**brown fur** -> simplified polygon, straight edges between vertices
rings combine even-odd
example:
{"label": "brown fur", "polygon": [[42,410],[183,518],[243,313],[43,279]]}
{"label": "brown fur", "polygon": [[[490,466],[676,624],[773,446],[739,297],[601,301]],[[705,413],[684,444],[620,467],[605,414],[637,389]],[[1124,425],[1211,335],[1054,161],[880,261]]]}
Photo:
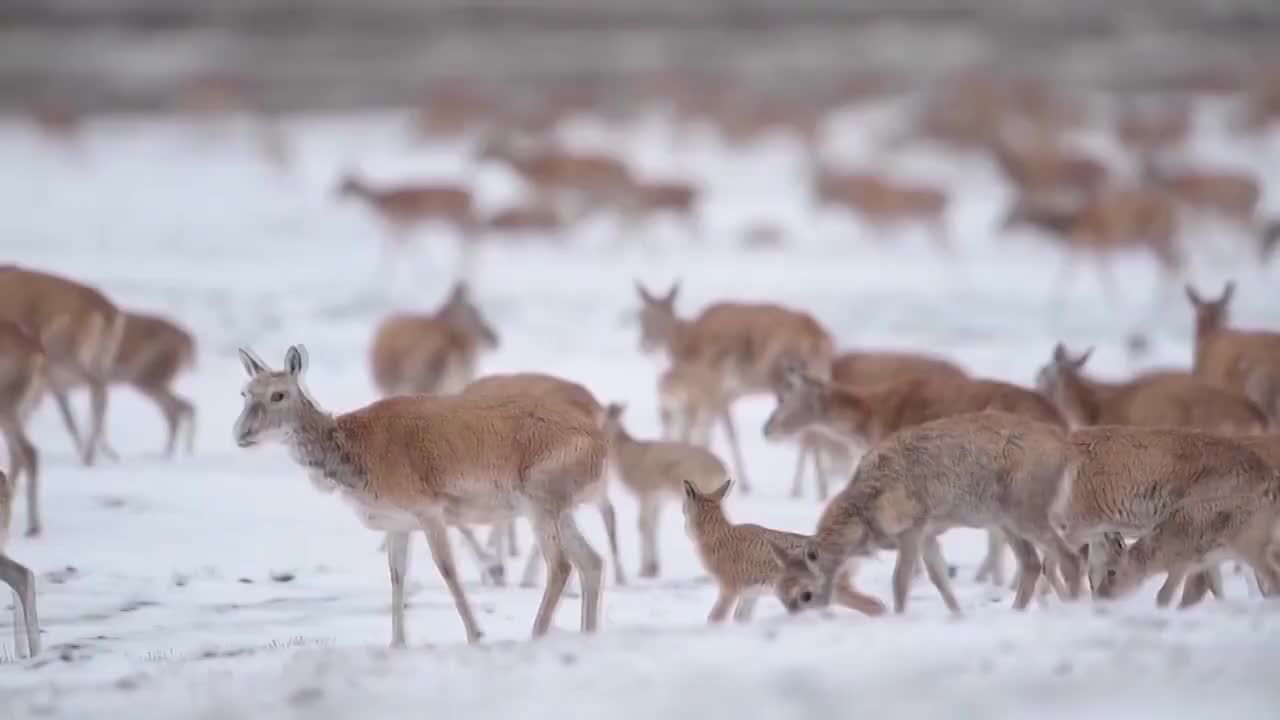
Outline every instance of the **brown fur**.
{"label": "brown fur", "polygon": [[1195,378],[1189,373],[1161,373],[1122,383],[1109,383],[1090,379],[1081,372],[1091,350],[1074,359],[1060,343],[1055,348],[1052,361],[1040,371],[1038,383],[1042,392],[1052,398],[1073,426],[1104,425],[1136,425],[1193,428],[1230,435],[1260,433],[1268,427],[1267,416],[1244,395],[1217,387]]}
{"label": "brown fur", "polygon": [[676,181],[657,181],[635,180],[627,191],[621,209],[626,224],[631,227],[648,218],[665,213],[677,216],[689,229],[695,237],[700,233],[696,211],[700,195],[700,189],[690,182]]}
{"label": "brown fur", "polygon": [[887,179],[875,174],[863,172],[835,172],[828,169],[819,169],[814,180],[814,195],[818,204],[843,206],[878,228],[892,224],[910,221],[921,221],[929,224],[936,240],[940,245],[946,245],[945,215],[948,204],[948,197],[945,191],[937,188]]}
{"label": "brown fur", "polygon": [[1193,371],[1197,378],[1213,385],[1246,395],[1266,413],[1273,424],[1280,425],[1280,333],[1234,329],[1229,326],[1229,305],[1234,292],[1234,283],[1228,283],[1221,296],[1215,300],[1202,299],[1190,285],[1185,289],[1195,312],[1195,345]]}
{"label": "brown fur", "polygon": [[910,378],[927,376],[943,380],[960,380],[969,377],[964,370],[947,360],[924,354],[905,352],[874,351],[842,352],[833,359],[831,369],[831,381],[844,386],[869,387],[887,384]]}
{"label": "brown fur", "polygon": [[468,188],[447,184],[424,185],[410,184],[378,188],[353,174],[346,174],[340,181],[337,192],[342,197],[354,197],[366,202],[391,231],[393,238],[400,239],[416,225],[430,221],[441,221],[451,225],[464,235],[471,234],[475,222],[472,192]]}
{"label": "brown fur", "polygon": [[1033,142],[1014,144],[997,133],[991,149],[998,166],[1022,194],[1029,195],[1051,194],[1063,190],[1083,194],[1092,193],[1104,185],[1108,177],[1107,167],[1096,159],[1061,146],[1048,139],[1039,139]]}
{"label": "brown fur", "polygon": [[1181,145],[1185,140],[1191,128],[1191,107],[1184,103],[1158,108],[1148,108],[1133,106],[1123,108],[1115,118],[1115,132],[1120,141],[1132,151],[1141,156],[1145,156]]}
{"label": "brown fur", "polygon": [[1001,411],[987,411],[948,417],[901,430],[874,446],[864,457],[850,483],[828,503],[803,554],[788,565],[790,592],[809,593],[807,604],[797,596],[784,600],[784,604],[825,606],[831,601],[834,580],[852,558],[871,554],[876,548],[898,548],[898,558],[894,573],[894,611],[905,611],[907,593],[915,565],[922,552],[926,572],[952,612],[959,612],[937,536],[950,527],[1002,527],[1009,536],[1020,564],[1019,588],[1013,607],[1026,608],[1042,569],[1036,545],[1058,556],[1071,575],[1075,570],[1076,554],[1057,541],[1047,519],[1064,462],[1065,433],[1058,427]]}
{"label": "brown fur", "polygon": [[[96,289],[60,276],[11,265],[0,265],[0,319],[15,323],[44,346],[47,354],[47,384],[57,403],[64,422],[84,463],[89,466],[94,462],[99,448],[107,411],[107,385],[110,372],[123,335],[125,316],[115,305]],[[70,408],[67,393],[83,383],[90,389],[91,419],[88,437],[82,440]]]}
{"label": "brown fur", "polygon": [[[40,467],[38,450],[31,442],[25,431],[25,421],[38,404],[44,389],[47,359],[43,348],[39,342],[11,322],[0,320],[0,433],[4,438],[10,459],[10,479],[15,489],[20,478],[25,474],[27,481],[27,536],[37,536],[41,530],[39,503],[39,491]],[[9,526],[7,517],[3,517],[4,526],[0,536],[4,535]],[[0,555],[3,555],[3,542],[0,538]]]}
{"label": "brown fur", "polygon": [[626,164],[614,156],[603,153],[593,153],[556,148],[522,149],[506,142],[489,142],[480,150],[481,159],[496,160],[506,163],[522,176],[536,194],[544,197],[557,192],[571,192],[587,198],[590,203],[616,205],[622,201],[633,182],[632,174]]}
{"label": "brown fur", "polygon": [[[809,541],[809,536],[766,528],[755,524],[732,524],[723,510],[723,500],[731,485],[727,478],[713,490],[706,490],[687,480],[683,482],[684,496],[682,504],[687,533],[693,542],[703,566],[717,583],[719,595],[708,617],[708,623],[721,623],[733,608],[735,621],[744,622],[750,620],[758,593],[772,591],[790,612],[797,612],[802,606],[798,598],[791,597],[783,584],[784,565],[791,555],[800,553]],[[845,569],[836,582],[835,596],[838,602],[870,616],[884,613],[884,605],[876,598],[856,591],[850,579],[849,570]]]}
{"label": "brown fur", "polygon": [[12,513],[13,499],[16,492],[16,480],[11,479],[0,470],[0,582],[10,587],[15,596],[13,632],[15,652],[19,658],[29,655],[34,656],[40,653],[40,634],[35,595],[36,587],[34,574],[27,568],[7,556],[6,549]]}
{"label": "brown fur", "polygon": [[549,235],[551,239],[558,241],[563,239],[560,235],[564,228],[564,223],[558,211],[549,205],[532,204],[507,207],[490,215],[485,221],[487,231],[505,234],[526,233],[537,233]]}
{"label": "brown fur", "polygon": [[1102,263],[1106,254],[1123,249],[1142,249],[1150,252],[1160,264],[1167,276],[1181,269],[1182,261],[1176,247],[1176,214],[1172,203],[1161,193],[1135,188],[1118,188],[1096,193],[1076,208],[1049,208],[1033,198],[1025,198],[1016,204],[1005,221],[1005,229],[1025,224],[1040,228],[1068,245],[1070,249],[1092,253]]}
{"label": "brown fur", "polygon": [[472,302],[466,285],[459,283],[435,313],[426,315],[405,313],[391,315],[382,321],[375,332],[370,351],[370,362],[375,385],[384,396],[395,394],[434,394],[458,391],[473,379],[480,351],[497,347],[498,338]]}
{"label": "brown fur", "polygon": [[[196,341],[190,333],[169,319],[156,315],[132,312],[127,314],[123,336],[110,376],[113,382],[132,386],[156,405],[163,415],[167,426],[166,454],[171,457],[176,450],[179,428],[186,423],[186,451],[191,454],[194,449],[195,421],[195,409],[189,400],[174,393],[172,387],[177,375],[182,371],[194,367],[196,358]],[[109,448],[104,438],[104,450]]]}
{"label": "brown fur", "polygon": [[1221,214],[1252,228],[1261,194],[1261,187],[1257,179],[1246,173],[1233,171],[1201,169],[1167,170],[1148,162],[1145,172],[1147,179],[1156,186],[1166,190],[1187,205],[1197,210]]}
{"label": "brown fur", "polygon": [[272,371],[252,352],[241,349],[241,360],[250,378],[243,391],[245,406],[234,427],[238,445],[245,447],[275,439],[283,441],[319,489],[335,492],[352,505],[367,527],[388,532],[388,559],[392,576],[393,645],[404,645],[404,586],[409,532],[425,529],[432,552],[472,643],[481,635],[455,572],[446,523],[503,521],[519,513],[529,513],[550,573],[533,629],[534,637],[547,633],[572,564],[583,583],[582,631],[597,630],[603,561],[582,536],[574,521],[573,507],[599,491],[607,457],[607,442],[599,427],[579,410],[563,404],[519,394],[390,397],[345,414],[331,415],[316,407],[301,383],[306,365],[305,349],[294,346],[286,354],[284,371]]}

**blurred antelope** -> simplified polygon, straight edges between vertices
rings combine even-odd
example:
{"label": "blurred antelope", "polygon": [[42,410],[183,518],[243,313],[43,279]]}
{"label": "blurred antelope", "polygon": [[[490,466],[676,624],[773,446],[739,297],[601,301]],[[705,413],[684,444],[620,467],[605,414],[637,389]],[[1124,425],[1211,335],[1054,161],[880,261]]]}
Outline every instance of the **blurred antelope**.
{"label": "blurred antelope", "polygon": [[1051,139],[1042,137],[1018,144],[998,133],[990,148],[1000,170],[1022,195],[1033,196],[1055,195],[1065,192],[1080,196],[1090,195],[1102,189],[1108,178],[1107,167],[1096,159],[1061,146]]}
{"label": "blurred antelope", "polygon": [[[185,447],[188,454],[194,453],[195,409],[191,402],[173,391],[172,386],[178,373],[195,367],[196,345],[194,337],[187,331],[170,320],[157,315],[133,312],[127,313],[122,339],[110,375],[110,381],[131,386],[155,404],[163,415],[167,427],[166,456],[172,457],[176,451],[179,432],[185,424]],[[117,456],[103,437],[103,454]]]}
{"label": "blurred antelope", "polygon": [[[458,233],[464,272],[468,272],[472,262],[477,223],[471,190],[454,184],[406,184],[377,188],[355,175],[348,172],[341,180],[337,188],[338,197],[354,197],[368,205],[387,231],[387,239],[393,245],[403,244],[410,233],[419,226],[429,222],[440,222],[449,225]],[[390,262],[389,247],[383,247],[384,272],[388,270],[385,264]]]}
{"label": "blurred antelope", "polygon": [[719,302],[708,306],[693,320],[684,320],[677,316],[674,305],[679,289],[678,281],[665,296],[656,296],[637,283],[636,288],[642,302],[640,313],[641,336],[639,346],[642,353],[665,352],[671,367],[686,366],[701,367],[705,377],[714,379],[711,393],[728,437],[733,461],[733,472],[742,485],[742,492],[749,492],[749,486],[730,408],[738,398],[772,391],[777,381],[781,359],[790,357],[810,371],[825,376],[829,375],[833,350],[831,336],[812,315],[773,304],[757,303]]}
{"label": "blurred antelope", "polygon": [[[10,459],[10,481],[14,492],[21,476],[25,473],[27,480],[27,536],[36,537],[41,531],[39,504],[39,453],[25,432],[26,421],[41,399],[46,379],[46,355],[41,343],[12,322],[0,320],[0,431],[3,435]],[[9,527],[9,518],[0,512],[0,555],[2,557],[4,533]],[[5,504],[13,499],[0,497],[0,511],[7,509]]]}
{"label": "blurred antelope", "polygon": [[1252,236],[1257,232],[1257,209],[1261,194],[1261,186],[1256,178],[1243,171],[1197,169],[1169,170],[1149,161],[1144,167],[1144,178],[1153,185],[1166,190],[1187,206],[1202,212],[1219,214],[1233,221],[1242,227]]}
{"label": "blurred antelope", "polygon": [[18,657],[36,656],[41,652],[40,632],[36,602],[36,579],[31,570],[6,555],[6,549],[12,514],[13,501],[17,483],[0,470],[0,580],[14,592],[13,628],[15,651]]}
{"label": "blurred antelope", "polygon": [[1245,395],[1258,405],[1274,424],[1280,426],[1280,333],[1229,328],[1229,307],[1235,288],[1234,282],[1228,282],[1217,300],[1204,299],[1190,285],[1185,291],[1195,312],[1195,339],[1193,373],[1204,381]]}
{"label": "blurred antelope", "polygon": [[633,181],[631,172],[623,161],[607,153],[576,151],[559,148],[525,148],[508,141],[494,140],[481,145],[478,156],[481,161],[497,161],[508,165],[520,175],[543,203],[558,195],[568,194],[585,203],[575,214],[579,216],[589,209],[599,207],[618,207],[625,203]]}
{"label": "blurred antelope", "polygon": [[[1183,270],[1183,260],[1176,244],[1176,212],[1171,202],[1162,193],[1137,189],[1114,189],[1098,193],[1081,204],[1069,207],[1048,205],[1033,198],[1023,198],[1017,201],[1003,223],[1005,232],[1021,226],[1033,227],[1048,233],[1050,237],[1063,243],[1066,256],[1059,272],[1056,294],[1065,290],[1079,253],[1087,253],[1094,261],[1105,292],[1114,302],[1116,290],[1108,262],[1110,254],[1124,250],[1140,250],[1150,253],[1159,264],[1165,288],[1171,287]],[[1157,299],[1163,294],[1158,290]]]}
{"label": "blurred antelope", "polygon": [[[65,425],[84,464],[93,465],[100,444],[107,410],[107,385],[124,330],[125,315],[99,291],[63,277],[12,265],[0,265],[0,318],[14,323],[44,346],[47,358],[47,385],[56,402]],[[69,405],[68,392],[80,385],[87,385],[90,393],[91,418],[88,436],[82,439]]]}
{"label": "blurred antelope", "polygon": [[1158,153],[1167,151],[1183,144],[1191,129],[1191,108],[1187,102],[1176,102],[1157,107],[1132,104],[1126,104],[1119,109],[1115,117],[1115,133],[1119,140],[1129,149],[1141,157],[1150,157]]}
{"label": "blurred antelope", "polygon": [[[708,623],[721,623],[732,609],[736,622],[750,621],[758,596],[772,591],[789,611],[795,611],[804,598],[793,596],[782,582],[786,562],[791,554],[800,552],[809,540],[809,536],[767,528],[754,524],[732,524],[723,510],[723,501],[730,488],[730,480],[726,477],[711,491],[705,491],[689,480],[683,480],[683,510],[686,528],[704,568],[718,585],[718,597],[708,617]],[[856,590],[850,578],[851,569],[846,568],[836,581],[835,599],[842,604],[871,616],[883,614],[885,607],[879,600]]]}
{"label": "blurred antelope", "polygon": [[374,383],[382,395],[442,394],[457,392],[473,380],[480,351],[498,347],[499,337],[472,301],[467,283],[457,283],[442,305],[432,314],[399,313],[389,316],[381,322],[375,332],[370,351],[370,361]]}
{"label": "blurred antelope", "polygon": [[608,445],[598,426],[576,409],[545,397],[536,400],[519,394],[495,397],[421,396],[386,398],[336,417],[320,409],[305,390],[306,350],[294,345],[287,351],[283,370],[271,370],[251,350],[239,350],[249,380],[243,388],[244,408],[234,427],[235,442],[243,448],[270,441],[283,442],[319,491],[334,492],[351,504],[366,527],[388,533],[388,560],[392,589],[392,646],[404,646],[404,581],[407,568],[409,532],[424,529],[433,556],[464,625],[468,642],[477,642],[482,635],[457,576],[446,526],[451,521],[499,522],[522,512],[529,515],[547,564],[548,578],[532,631],[535,638],[548,632],[571,567],[579,572],[583,588],[581,628],[584,633],[597,631],[603,562],[577,528],[573,510],[583,497],[595,494],[603,481]]}
{"label": "blurred antelope", "polygon": [[945,218],[948,203],[945,191],[931,187],[894,181],[866,172],[837,172],[821,167],[815,173],[813,188],[815,202],[819,205],[841,205],[872,225],[877,235],[881,235],[889,225],[913,221],[923,222],[929,227],[933,238],[940,247],[948,246]]}
{"label": "blurred antelope", "polygon": [[483,223],[488,234],[498,234],[504,236],[535,234],[545,236],[548,240],[559,243],[564,240],[564,223],[559,212],[553,206],[543,203],[507,207],[488,216]]}
{"label": "blurred antelope", "polygon": [[634,180],[625,195],[620,210],[624,227],[623,235],[632,233],[640,222],[661,214],[672,214],[684,223],[691,237],[696,238],[701,234],[697,213],[697,205],[700,194],[700,189],[690,182]]}

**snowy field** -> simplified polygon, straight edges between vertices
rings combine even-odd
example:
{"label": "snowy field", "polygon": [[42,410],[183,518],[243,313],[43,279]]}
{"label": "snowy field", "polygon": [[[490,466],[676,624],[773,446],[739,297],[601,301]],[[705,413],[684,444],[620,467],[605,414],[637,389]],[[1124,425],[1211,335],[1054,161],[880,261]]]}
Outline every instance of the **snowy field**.
{"label": "snowy field", "polygon": [[[1045,601],[1017,615],[1010,592],[972,582],[986,542],[979,531],[953,531],[943,539],[965,615],[950,618],[932,586],[918,578],[905,615],[872,620],[848,611],[790,619],[770,599],[750,626],[705,626],[716,591],[695,560],[676,504],[661,519],[662,578],[639,581],[635,503],[615,488],[628,586],[607,585],[601,634],[577,635],[578,597],[565,597],[551,637],[527,641],[541,589],[481,586],[478,569],[455,540],[460,569],[486,638],[471,648],[419,535],[411,562],[407,650],[390,651],[389,584],[379,539],[334,498],[317,495],[280,447],[239,450],[230,439],[243,373],[233,351],[244,343],[278,366],[289,342],[309,346],[311,392],[328,410],[349,410],[374,398],[366,357],[373,326],[390,309],[434,307],[449,289],[457,257],[448,231],[428,228],[416,236],[423,250],[400,259],[394,283],[375,280],[380,230],[365,209],[333,195],[339,173],[356,167],[375,179],[442,178],[475,183],[487,208],[517,196],[520,184],[501,166],[474,167],[463,147],[416,146],[406,138],[404,117],[388,114],[289,120],[296,165],[284,175],[263,163],[245,127],[235,125],[210,138],[177,123],[104,119],[94,122],[79,154],[49,145],[14,120],[0,125],[0,257],[95,283],[122,306],[166,312],[193,329],[200,343],[198,367],[178,382],[199,410],[196,455],[164,461],[160,414],[128,389],[112,394],[108,433],[122,460],[82,468],[50,402],[33,419],[31,434],[44,456],[45,535],[27,540],[21,502],[9,553],[36,571],[45,653],[35,660],[13,660],[8,612],[0,613],[0,718],[281,718],[428,716],[478,718],[823,717],[1184,717],[1275,718],[1280,700],[1280,605],[1249,597],[1242,576],[1228,575],[1229,599],[1182,612],[1154,609],[1154,582],[1133,598],[1103,606]],[[476,298],[501,336],[501,347],[482,359],[482,371],[545,370],[582,381],[604,401],[625,401],[630,431],[642,437],[658,433],[653,387],[660,364],[637,353],[635,279],[660,289],[680,278],[684,313],[721,298],[772,299],[814,311],[846,348],[928,349],[952,357],[974,373],[1028,384],[1059,339],[1073,348],[1096,346],[1092,369],[1116,378],[1146,366],[1185,366],[1190,361],[1191,316],[1180,291],[1146,314],[1157,277],[1144,257],[1122,258],[1114,265],[1125,296],[1119,308],[1105,302],[1090,271],[1076,275],[1067,309],[1054,313],[1049,294],[1062,255],[1041,237],[995,232],[1010,192],[986,159],[954,156],[928,146],[877,156],[869,139],[884,116],[843,117],[828,130],[832,155],[943,183],[953,192],[951,253],[939,256],[921,230],[907,228],[878,239],[843,213],[810,210],[804,162],[785,137],[736,154],[699,134],[675,146],[657,121],[618,133],[588,126],[570,128],[574,144],[615,143],[645,175],[694,178],[706,188],[703,241],[691,244],[679,223],[659,221],[646,228],[655,246],[618,248],[611,218],[589,218],[564,247],[485,248],[473,280]],[[821,507],[808,484],[804,500],[788,499],[795,448],[766,443],[758,432],[772,401],[758,397],[736,408],[755,493],[728,499],[731,519],[811,532]],[[1236,278],[1235,321],[1279,328],[1278,268],[1260,269],[1230,228],[1197,222],[1184,235],[1195,257],[1189,277],[1208,293]],[[1228,141],[1208,106],[1189,156],[1260,172],[1268,215],[1280,215],[1280,137]],[[756,222],[776,223],[788,232],[783,250],[740,250],[740,231]],[[865,563],[858,585],[888,600],[892,554]],[[607,547],[597,513],[583,507],[580,523],[599,551]],[[1132,360],[1124,342],[1135,329],[1148,335],[1150,354]],[[1124,172],[1124,160],[1100,138],[1083,138]]]}

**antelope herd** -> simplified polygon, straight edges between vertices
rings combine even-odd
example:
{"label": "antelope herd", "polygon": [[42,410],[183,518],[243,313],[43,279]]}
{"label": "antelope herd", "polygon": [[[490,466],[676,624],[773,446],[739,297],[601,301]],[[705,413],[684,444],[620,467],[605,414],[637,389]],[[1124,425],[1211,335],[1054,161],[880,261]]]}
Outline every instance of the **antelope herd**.
{"label": "antelope herd", "polygon": [[[1116,383],[1088,371],[1089,348],[1048,347],[1034,383],[978,376],[936,350],[846,348],[812,311],[730,297],[690,314],[678,307],[680,283],[660,292],[636,283],[637,350],[664,363],[653,384],[662,437],[633,436],[620,398],[601,398],[573,378],[535,371],[483,375],[478,370],[502,339],[466,282],[476,242],[524,234],[562,242],[571,224],[600,209],[615,215],[623,238],[657,215],[673,215],[695,240],[705,233],[702,208],[711,189],[689,178],[649,175],[618,146],[586,150],[560,142],[554,131],[573,115],[618,118],[603,92],[548,93],[549,106],[510,108],[461,82],[436,88],[413,127],[423,141],[461,141],[472,163],[504,166],[526,187],[526,199],[496,210],[482,206],[478,186],[466,181],[377,181],[348,168],[325,187],[369,211],[393,245],[430,223],[449,225],[462,246],[465,271],[434,312],[388,314],[370,329],[369,374],[379,399],[336,415],[320,407],[306,391],[307,351],[291,345],[277,369],[247,347],[238,351],[247,380],[233,438],[240,447],[281,443],[319,491],[345,499],[363,525],[382,533],[391,582],[392,645],[404,645],[409,535],[421,529],[471,643],[483,637],[453,556],[452,528],[490,583],[506,584],[505,560],[519,555],[518,520],[526,519],[533,537],[521,584],[530,587],[546,572],[532,635],[545,635],[572,574],[581,585],[581,631],[599,629],[605,584],[626,585],[630,556],[611,497],[622,488],[637,501],[638,577],[660,576],[659,521],[665,504],[680,502],[691,550],[719,589],[708,620],[749,619],[760,594],[773,594],[790,613],[837,603],[871,617],[887,612],[884,603],[855,585],[859,561],[879,551],[896,551],[892,610],[904,612],[912,579],[922,570],[952,612],[960,612],[941,538],[956,526],[987,531],[988,551],[972,581],[1003,586],[1006,546],[1018,561],[1013,608],[1025,609],[1038,591],[1068,600],[1119,597],[1157,573],[1167,576],[1156,601],[1187,606],[1224,593],[1219,564],[1236,559],[1253,573],[1251,592],[1280,595],[1280,333],[1232,326],[1233,283],[1215,298],[1185,286],[1195,330],[1188,367],[1153,370]],[[1118,250],[1137,250],[1155,258],[1168,288],[1183,284],[1190,216],[1223,217],[1264,261],[1280,241],[1280,221],[1265,217],[1262,179],[1242,169],[1194,163],[1181,154],[1196,123],[1188,104],[1118,104],[1100,127],[1089,106],[1043,85],[1006,83],[976,72],[959,75],[898,124],[882,152],[925,141],[986,158],[1012,191],[999,232],[1031,227],[1066,247],[1065,269],[1081,254],[1094,258],[1108,282],[1107,260]],[[35,575],[4,553],[20,482],[25,481],[27,535],[41,535],[39,438],[29,437],[27,419],[50,396],[84,465],[120,459],[108,442],[108,395],[129,386],[154,403],[165,420],[165,453],[194,452],[196,408],[173,387],[198,358],[198,338],[170,318],[123,308],[101,290],[59,274],[11,264],[0,266],[0,423],[10,467],[0,478],[0,578],[16,592],[14,631],[19,651],[39,652]],[[706,121],[735,149],[779,131],[797,138],[809,165],[797,184],[814,206],[853,213],[880,238],[896,225],[919,225],[948,253],[955,187],[834,161],[825,150],[826,121],[838,110],[884,98],[888,84],[851,82],[822,102],[731,92],[692,91],[693,82],[648,104],[681,128],[672,142],[687,142],[691,125]],[[764,396],[775,402],[758,435],[770,443],[791,443],[796,454],[790,496],[801,498],[808,471],[824,508],[809,535],[731,521],[725,507],[730,492],[759,495],[733,412],[743,399]],[[211,116],[250,105],[244,80],[212,76],[194,84],[185,108]],[[74,111],[52,102],[31,117],[52,138],[72,137],[83,129]],[[787,231],[768,220],[750,218],[745,247],[774,251],[788,241]],[[585,504],[597,509],[609,544],[607,560],[578,529],[575,510]],[[1090,152],[1072,134],[1100,130],[1128,151],[1125,163]],[[1280,115],[1262,90],[1250,90],[1246,127],[1255,133]],[[265,151],[280,164],[290,157],[283,125],[273,119]],[[87,428],[75,418],[68,396],[83,387],[91,398]],[[726,459],[711,450],[716,428],[725,436]]]}

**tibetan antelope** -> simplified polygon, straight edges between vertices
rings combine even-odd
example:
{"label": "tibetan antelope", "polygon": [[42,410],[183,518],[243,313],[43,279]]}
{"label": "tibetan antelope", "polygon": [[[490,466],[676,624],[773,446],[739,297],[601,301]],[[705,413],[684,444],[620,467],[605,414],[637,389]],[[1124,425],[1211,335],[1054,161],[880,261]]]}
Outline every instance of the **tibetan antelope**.
{"label": "tibetan antelope", "polygon": [[634,232],[640,222],[661,214],[669,214],[678,218],[684,224],[692,238],[698,238],[701,233],[697,214],[700,189],[690,182],[670,180],[663,181],[638,179],[633,181],[624,196],[619,209],[623,224],[621,237]]}
{"label": "tibetan antelope", "polygon": [[424,529],[433,557],[465,627],[468,642],[477,642],[482,635],[457,576],[446,524],[452,522],[498,522],[522,512],[530,518],[548,569],[548,581],[531,631],[535,638],[548,632],[571,567],[579,572],[583,587],[581,631],[594,633],[598,626],[603,561],[578,530],[573,511],[582,495],[596,492],[603,479],[608,445],[600,429],[579,411],[565,404],[513,394],[495,397],[407,396],[387,398],[336,416],[322,410],[305,391],[306,352],[301,346],[291,346],[285,355],[284,370],[271,370],[254,352],[241,348],[240,358],[249,378],[243,389],[244,407],[234,426],[234,438],[241,448],[271,441],[283,443],[320,491],[335,492],[354,507],[360,520],[371,529],[389,533],[387,554],[392,586],[392,646],[404,646],[404,588],[410,531]]}
{"label": "tibetan antelope", "polygon": [[1091,157],[1059,145],[1051,138],[1038,138],[1029,142],[1013,143],[997,131],[990,148],[997,165],[1009,182],[1013,184],[1020,194],[1034,197],[1067,193],[1079,196],[1088,196],[1100,190],[1107,183],[1108,171],[1106,165]]}
{"label": "tibetan antelope", "polygon": [[695,319],[687,320],[678,317],[674,304],[680,288],[677,281],[666,295],[656,296],[637,283],[636,288],[642,303],[639,316],[641,328],[640,351],[647,353],[661,351],[666,354],[670,366],[691,365],[705,368],[714,379],[715,397],[719,398],[720,418],[729,440],[734,472],[744,494],[750,489],[730,407],[739,398],[773,391],[784,356],[796,359],[810,372],[823,376],[829,375],[833,346],[829,333],[812,315],[773,304],[759,303],[719,302],[706,307]]}
{"label": "tibetan antelope", "polygon": [[933,239],[939,247],[947,247],[946,212],[949,200],[944,190],[924,185],[886,179],[878,175],[866,172],[836,172],[821,167],[816,171],[813,183],[814,200],[819,206],[839,205],[851,211],[873,227],[878,238],[888,226],[918,220],[928,226]]}
{"label": "tibetan antelope", "polygon": [[604,431],[609,441],[611,465],[621,484],[636,497],[639,514],[638,523],[641,539],[641,558],[639,576],[643,578],[656,578],[660,572],[658,552],[658,524],[663,503],[680,498],[683,483],[691,482],[700,487],[718,487],[729,480],[727,471],[719,458],[703,447],[675,441],[637,439],[627,432],[622,420],[625,408],[622,404],[613,403],[605,407]]}
{"label": "tibetan antelope", "polygon": [[898,549],[893,578],[894,611],[903,613],[915,565],[922,556],[926,573],[952,612],[960,613],[937,536],[950,527],[1003,528],[1019,561],[1019,584],[1013,607],[1022,610],[1029,604],[1043,567],[1037,547],[1056,557],[1070,576],[1078,574],[1078,554],[1057,540],[1048,518],[1057,494],[1055,485],[1063,472],[1066,432],[1058,427],[998,410],[952,416],[903,429],[869,449],[848,485],[828,503],[811,538],[799,552],[788,553],[784,583],[788,595],[782,602],[794,611],[830,605],[836,581],[854,559],[870,555],[877,549]]}
{"label": "tibetan antelope", "polygon": [[[758,595],[772,592],[790,612],[798,611],[805,600],[803,593],[793,595],[782,582],[787,562],[791,555],[802,551],[809,539],[806,535],[772,529],[753,524],[733,524],[726,516],[722,503],[732,484],[726,476],[713,490],[705,490],[696,483],[684,479],[682,507],[687,534],[693,542],[702,565],[718,586],[718,596],[708,616],[708,623],[721,623],[732,609],[736,622],[750,621]],[[851,569],[846,567],[835,582],[834,595],[837,602],[871,616],[883,614],[885,607],[879,600],[856,590],[851,582]]]}
{"label": "tibetan antelope", "polygon": [[[40,464],[38,451],[26,434],[24,426],[28,417],[40,400],[44,389],[46,370],[46,355],[40,343],[12,322],[0,320],[0,433],[4,438],[10,459],[10,480],[15,491],[19,478],[25,474],[27,482],[27,536],[37,536],[41,530],[39,499]],[[8,527],[8,517],[0,517],[5,531]],[[3,538],[0,536],[0,555],[3,555]],[[5,499],[0,497],[0,510],[4,509]]]}
{"label": "tibetan antelope", "polygon": [[1116,137],[1128,148],[1140,157],[1148,157],[1181,145],[1191,130],[1191,107],[1187,102],[1168,103],[1161,107],[1130,104],[1120,108],[1113,119]]}
{"label": "tibetan antelope", "polygon": [[568,195],[584,204],[573,214],[578,218],[585,212],[597,207],[617,207],[623,204],[633,183],[632,173],[623,161],[607,153],[569,150],[561,148],[541,148],[523,147],[509,141],[496,140],[483,143],[478,152],[479,160],[503,162],[519,174],[543,203],[557,196]]}
{"label": "tibetan antelope", "polygon": [[[107,411],[108,385],[112,366],[124,332],[125,315],[98,290],[63,277],[12,265],[0,265],[0,319],[15,323],[29,335],[39,340],[47,352],[46,382],[84,465],[93,465],[99,448]],[[70,407],[68,393],[78,385],[87,385],[90,397],[91,419],[87,437],[82,439]]]}
{"label": "tibetan antelope", "polygon": [[1185,205],[1202,213],[1218,215],[1229,219],[1243,228],[1251,235],[1257,232],[1257,213],[1261,192],[1261,186],[1258,180],[1248,172],[1240,171],[1201,169],[1182,169],[1174,170],[1162,167],[1152,161],[1147,161],[1143,168],[1144,179],[1153,186],[1165,190]]}
{"label": "tibetan antelope", "polygon": [[440,394],[458,392],[474,379],[479,353],[483,350],[492,350],[498,346],[499,338],[473,301],[467,284],[463,282],[455,285],[442,305],[432,314],[397,313],[383,320],[376,329],[370,349],[370,362],[374,383],[382,395]]}
{"label": "tibetan antelope", "polygon": [[549,204],[535,202],[530,204],[511,206],[495,212],[487,217],[483,223],[487,235],[497,234],[508,239],[520,235],[540,235],[553,242],[563,242],[564,221],[557,210]]}
{"label": "tibetan antelope", "polygon": [[[180,372],[193,368],[196,360],[196,343],[194,337],[186,330],[167,318],[150,314],[131,312],[126,314],[125,328],[110,376],[112,382],[132,386],[158,407],[164,418],[167,428],[166,455],[172,457],[176,450],[180,431],[185,425],[185,447],[188,454],[194,453],[195,409],[190,401],[174,392],[172,388],[175,378]],[[116,456],[104,437],[103,444],[104,455]]]}
{"label": "tibetan antelope", "polygon": [[1195,313],[1195,343],[1193,373],[1207,382],[1245,395],[1255,402],[1268,416],[1273,424],[1280,425],[1280,333],[1257,330],[1232,329],[1229,325],[1229,306],[1235,290],[1234,282],[1229,282],[1216,300],[1203,299],[1192,287],[1187,286],[1186,293]]}
{"label": "tibetan antelope", "polygon": [[13,626],[15,649],[17,657],[34,656],[40,653],[40,634],[36,603],[36,579],[31,570],[12,559],[6,553],[6,549],[17,483],[0,470],[0,580],[14,592]]}

